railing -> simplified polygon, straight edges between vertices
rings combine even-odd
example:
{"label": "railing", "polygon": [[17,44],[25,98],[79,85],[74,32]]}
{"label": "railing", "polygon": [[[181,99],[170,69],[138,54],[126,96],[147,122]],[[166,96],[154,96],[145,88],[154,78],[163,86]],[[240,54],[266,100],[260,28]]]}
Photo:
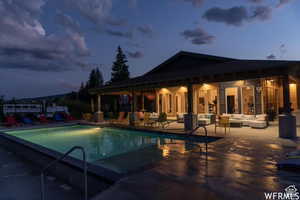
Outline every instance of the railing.
{"label": "railing", "polygon": [[202,125],[200,125],[198,126],[189,133],[191,135],[195,132],[200,128],[203,128],[205,132],[205,135],[207,138],[208,134],[206,126]]}
{"label": "railing", "polygon": [[44,174],[47,169],[51,167],[57,163],[61,161],[72,152],[75,150],[81,150],[82,154],[82,158],[84,162],[83,175],[84,173],[84,200],[86,200],[88,199],[87,176],[87,171],[86,154],[84,148],[80,146],[74,146],[67,152],[64,155],[52,162],[42,169],[41,174],[41,199],[44,200],[45,200],[45,185]]}
{"label": "railing", "polygon": [[205,125],[199,125],[189,133],[191,135],[195,132],[200,128],[203,128],[205,132],[205,143],[206,155],[207,157],[208,149],[208,134],[207,129]]}

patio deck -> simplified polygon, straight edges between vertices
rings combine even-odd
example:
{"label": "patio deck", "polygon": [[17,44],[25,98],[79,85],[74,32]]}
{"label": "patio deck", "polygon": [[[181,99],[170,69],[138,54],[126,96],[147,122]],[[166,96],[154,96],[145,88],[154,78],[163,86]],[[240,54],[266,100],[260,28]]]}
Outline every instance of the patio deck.
{"label": "patio deck", "polygon": [[[121,180],[109,189],[98,195],[92,200],[106,200],[110,199],[119,200],[137,200],[141,199],[148,200],[161,199],[184,200],[205,199],[216,200],[243,199],[247,200],[258,199],[265,199],[264,192],[283,192],[286,187],[293,184],[300,190],[300,177],[299,172],[286,171],[277,169],[276,163],[285,157],[286,153],[293,151],[300,148],[300,140],[294,140],[282,139],[277,137],[278,129],[276,124],[272,124],[268,129],[253,129],[248,127],[238,128],[232,128],[229,134],[222,139],[208,144],[208,150],[207,154],[200,150],[193,150],[184,153],[172,152],[168,158],[161,161],[153,168],[144,172],[130,176]],[[173,131],[174,129],[181,128],[179,124],[174,124],[164,131]],[[209,134],[214,136],[214,126],[208,126]],[[217,135],[224,135],[222,130],[218,130]]]}

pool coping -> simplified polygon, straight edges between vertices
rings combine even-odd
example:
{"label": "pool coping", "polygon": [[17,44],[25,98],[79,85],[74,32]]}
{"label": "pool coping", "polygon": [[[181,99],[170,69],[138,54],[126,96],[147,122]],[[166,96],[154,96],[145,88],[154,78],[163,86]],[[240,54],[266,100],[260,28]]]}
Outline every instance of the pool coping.
{"label": "pool coping", "polygon": [[129,126],[125,125],[113,124],[93,124],[81,122],[77,123],[83,125],[88,125],[100,127],[107,127],[111,128],[124,129],[136,131],[144,131],[159,135],[162,135],[167,136],[165,135],[171,136],[175,136],[185,140],[191,140],[196,139],[196,141],[199,139],[203,140],[201,141],[203,142],[207,142],[209,143],[223,138],[225,137],[219,136],[213,136],[207,135],[209,136],[201,135],[194,135],[196,134],[191,135],[184,133],[178,133],[166,130],[148,129],[149,128],[137,127]]}

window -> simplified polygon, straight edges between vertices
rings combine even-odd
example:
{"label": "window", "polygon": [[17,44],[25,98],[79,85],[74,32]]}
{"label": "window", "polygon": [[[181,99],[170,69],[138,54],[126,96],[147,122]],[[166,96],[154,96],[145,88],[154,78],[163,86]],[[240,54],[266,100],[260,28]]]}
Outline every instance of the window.
{"label": "window", "polygon": [[255,107],[254,92],[254,88],[252,87],[242,87],[242,113],[245,114],[250,115],[255,114]]}

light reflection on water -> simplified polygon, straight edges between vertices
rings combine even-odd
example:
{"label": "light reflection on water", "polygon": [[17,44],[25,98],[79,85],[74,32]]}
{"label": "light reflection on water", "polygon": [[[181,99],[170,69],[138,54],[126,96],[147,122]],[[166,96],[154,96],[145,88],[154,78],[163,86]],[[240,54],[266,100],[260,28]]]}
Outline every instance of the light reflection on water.
{"label": "light reflection on water", "polygon": [[[121,129],[103,128],[97,128],[89,126],[68,126],[70,127],[59,128],[34,130],[16,131],[9,133],[29,141],[63,153],[70,149],[72,147],[77,145],[84,147],[87,153],[87,160],[91,162],[123,154],[146,149],[149,157],[153,154],[154,157],[169,157],[172,151],[180,154],[184,154],[196,147],[193,142],[186,142],[182,140],[163,137],[158,137],[158,135],[143,132],[131,131]],[[81,159],[81,153],[75,151],[70,155],[80,159]],[[143,157],[142,150],[141,152],[141,157]]]}

